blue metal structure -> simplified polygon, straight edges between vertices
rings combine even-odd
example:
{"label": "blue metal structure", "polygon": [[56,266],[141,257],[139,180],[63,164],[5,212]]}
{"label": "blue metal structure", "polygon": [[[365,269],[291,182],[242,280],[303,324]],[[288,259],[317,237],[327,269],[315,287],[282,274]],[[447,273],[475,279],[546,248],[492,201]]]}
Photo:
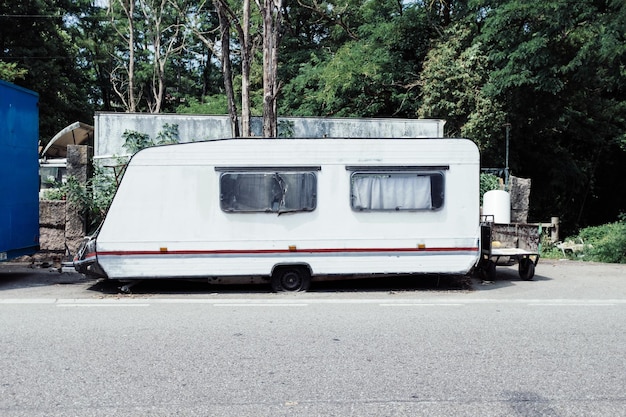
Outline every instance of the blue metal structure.
{"label": "blue metal structure", "polygon": [[0,162],[0,261],[35,253],[39,248],[39,203],[38,196],[39,184],[38,161],[39,117],[38,105],[40,100],[38,94],[10,83],[0,80],[0,154],[3,158]]}

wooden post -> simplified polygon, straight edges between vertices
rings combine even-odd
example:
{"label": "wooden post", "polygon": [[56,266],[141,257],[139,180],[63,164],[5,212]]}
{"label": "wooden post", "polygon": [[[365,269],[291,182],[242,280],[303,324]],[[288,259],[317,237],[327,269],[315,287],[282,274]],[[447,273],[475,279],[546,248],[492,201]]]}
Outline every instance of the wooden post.
{"label": "wooden post", "polygon": [[559,217],[552,217],[551,220],[551,243],[555,243],[559,241]]}

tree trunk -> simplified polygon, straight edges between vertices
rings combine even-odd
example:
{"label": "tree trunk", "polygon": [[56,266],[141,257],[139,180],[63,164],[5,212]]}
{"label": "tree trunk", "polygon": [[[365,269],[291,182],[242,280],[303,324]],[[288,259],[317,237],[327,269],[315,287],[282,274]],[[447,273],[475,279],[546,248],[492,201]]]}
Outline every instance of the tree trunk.
{"label": "tree trunk", "polygon": [[242,136],[247,137],[251,137],[251,130],[250,121],[251,117],[250,106],[250,97],[249,93],[250,83],[250,72],[252,48],[250,42],[250,0],[243,0],[243,20],[241,53],[242,79],[241,106],[241,114]]}
{"label": "tree trunk", "polygon": [[128,4],[128,9],[124,8],[127,14],[129,27],[129,34],[128,41],[129,53],[128,76],[128,112],[136,112],[136,103],[134,93],[134,60],[135,62],[134,51],[135,47],[134,42],[134,22],[133,18],[134,14],[134,1],[130,1]]}
{"label": "tree trunk", "polygon": [[134,113],[137,109],[137,104],[135,100],[135,26],[133,18],[135,13],[135,1],[130,1],[127,3],[121,3],[128,18],[128,112]]}
{"label": "tree trunk", "polygon": [[278,79],[277,74],[278,52],[278,45],[280,38],[280,31],[282,0],[264,0],[263,7],[258,3],[261,8],[261,13],[263,17],[263,27],[264,31],[263,46],[263,87],[264,91],[263,96],[263,133],[264,137],[273,138],[277,137],[277,111]]}
{"label": "tree trunk", "polygon": [[150,16],[144,11],[147,20],[152,18],[154,26],[153,28],[154,32],[153,40],[154,52],[153,72],[152,83],[152,94],[153,100],[152,104],[148,99],[148,107],[151,113],[160,113],[161,105],[163,99],[164,81],[164,61],[162,66],[161,50],[161,41],[160,37],[161,29],[161,20],[156,16]]}
{"label": "tree trunk", "polygon": [[[224,21],[228,30],[232,27],[236,30],[241,48],[242,83],[241,102],[241,136],[246,137],[251,136],[250,117],[251,119],[250,100],[250,70],[253,52],[253,47],[250,37],[250,0],[243,0],[243,5],[242,16],[239,16],[231,9],[226,0],[213,0],[216,9],[224,14],[220,16],[220,26],[223,32],[224,26],[221,21]],[[231,78],[230,85],[224,88],[234,91]],[[222,50],[231,48],[222,43]],[[232,62],[229,62],[229,74],[231,71]],[[232,106],[234,107],[234,92]],[[229,110],[231,105],[229,96]],[[227,70],[223,66],[224,73]],[[225,57],[230,60],[230,56]]]}
{"label": "tree trunk", "polygon": [[237,112],[235,101],[233,84],[232,79],[232,70],[230,56],[230,22],[223,4],[219,1],[215,0],[214,3],[218,13],[221,37],[222,63],[225,90],[227,97],[229,117],[230,117],[231,130],[233,137],[238,137],[240,136]]}

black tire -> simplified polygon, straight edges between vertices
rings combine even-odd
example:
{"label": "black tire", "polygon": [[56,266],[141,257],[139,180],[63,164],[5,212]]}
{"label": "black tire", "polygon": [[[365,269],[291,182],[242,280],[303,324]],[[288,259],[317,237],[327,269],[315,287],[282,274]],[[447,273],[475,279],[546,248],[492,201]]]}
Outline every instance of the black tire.
{"label": "black tire", "polygon": [[292,292],[307,291],[310,286],[310,274],[306,267],[280,267],[275,270],[270,279],[272,290],[276,292]]}
{"label": "black tire", "polygon": [[480,276],[483,281],[495,281],[496,277],[496,263],[491,260],[488,260],[481,263],[480,270]]}
{"label": "black tire", "polygon": [[535,272],[535,265],[532,259],[528,258],[522,258],[519,262],[519,275],[522,280],[532,280],[534,276]]}

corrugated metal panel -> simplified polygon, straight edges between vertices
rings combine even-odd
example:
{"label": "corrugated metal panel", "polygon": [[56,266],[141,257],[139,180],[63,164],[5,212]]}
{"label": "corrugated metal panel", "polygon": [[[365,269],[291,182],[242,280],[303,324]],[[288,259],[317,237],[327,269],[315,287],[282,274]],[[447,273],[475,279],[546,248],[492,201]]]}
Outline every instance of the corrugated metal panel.
{"label": "corrugated metal panel", "polygon": [[38,212],[38,190],[39,186],[38,165],[38,140],[39,136],[38,117],[38,97],[37,93],[0,80],[0,148],[5,160],[0,166],[0,252],[9,253],[8,258],[13,254],[22,255],[29,248],[36,248],[38,244],[39,229]]}

